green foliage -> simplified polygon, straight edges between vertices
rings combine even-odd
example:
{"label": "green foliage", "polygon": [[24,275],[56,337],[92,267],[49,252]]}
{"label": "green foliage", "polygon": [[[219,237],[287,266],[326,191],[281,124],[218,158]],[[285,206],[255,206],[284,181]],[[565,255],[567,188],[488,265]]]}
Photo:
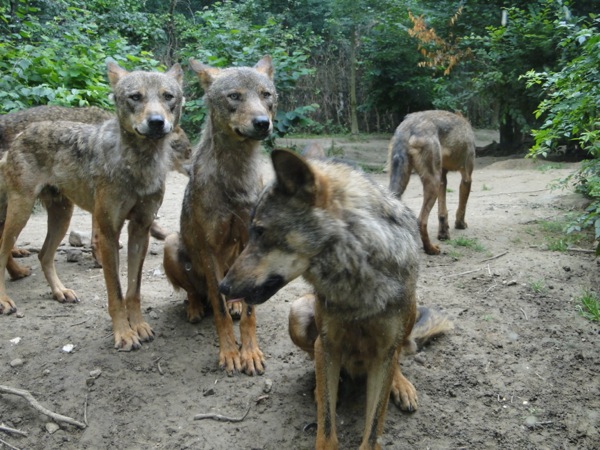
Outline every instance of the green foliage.
{"label": "green foliage", "polygon": [[0,21],[5,32],[0,35],[0,112],[4,113],[23,108],[47,103],[75,106],[95,105],[106,108],[110,107],[108,95],[110,91],[106,76],[105,59],[110,56],[126,67],[151,67],[158,63],[139,48],[131,45],[117,34],[101,32],[92,14],[79,6],[79,2],[58,2],[53,6],[60,9],[60,14],[46,19],[34,8],[28,7],[26,3],[20,3],[14,18],[10,17],[7,11],[0,9]]}
{"label": "green foliage", "polygon": [[600,322],[600,300],[597,294],[589,290],[585,290],[582,294],[577,300],[578,302],[577,308],[580,314],[585,318],[591,321],[596,322]]}
{"label": "green foliage", "polygon": [[[254,66],[266,53],[272,57],[275,69],[275,81],[279,97],[289,95],[300,78],[313,73],[314,69],[310,68],[307,63],[311,49],[319,43],[319,39],[309,30],[302,30],[297,27],[286,27],[281,25],[282,21],[280,17],[270,16],[258,24],[251,21],[255,14],[257,2],[250,0],[242,3],[228,1],[215,3],[210,7],[196,12],[191,21],[181,16],[177,17],[178,32],[183,46],[178,55],[181,60],[186,60],[191,57],[214,67],[243,66]],[[203,105],[201,88],[196,80],[190,80],[186,90],[187,101],[183,123],[184,128],[193,136],[204,120],[205,112]],[[291,126],[310,122],[308,116],[319,105],[305,105],[290,111],[277,111],[276,137],[282,136],[290,130]]]}
{"label": "green foliage", "polygon": [[482,252],[485,251],[485,247],[481,244],[480,244],[478,240],[473,238],[469,238],[461,236],[451,240],[449,242],[452,246],[457,247],[462,247],[469,248],[478,252]]}
{"label": "green foliage", "polygon": [[[595,17],[592,24],[558,22],[554,24],[567,35],[560,43],[566,62],[560,71],[528,72],[525,76],[528,87],[541,86],[545,95],[535,112],[536,117],[543,120],[541,127],[533,132],[535,143],[528,155],[532,157],[544,156],[557,151],[563,146],[579,149],[587,154],[591,160],[583,162],[579,170],[562,180],[562,187],[574,186],[576,190],[591,199],[591,203],[569,228],[568,232],[578,231],[588,227],[593,228],[596,240],[600,240],[600,121],[598,117],[600,98],[600,35],[598,29],[600,19]],[[600,242],[596,248],[596,253],[600,256]]]}

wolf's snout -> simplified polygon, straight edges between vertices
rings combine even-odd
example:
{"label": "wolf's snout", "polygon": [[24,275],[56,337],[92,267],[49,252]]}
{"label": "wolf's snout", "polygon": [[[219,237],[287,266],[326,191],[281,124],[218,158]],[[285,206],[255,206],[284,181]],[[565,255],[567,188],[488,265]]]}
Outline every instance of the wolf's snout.
{"label": "wolf's snout", "polygon": [[253,125],[256,130],[264,133],[268,131],[270,127],[270,121],[268,117],[266,116],[259,116],[253,119]]}
{"label": "wolf's snout", "polygon": [[231,287],[227,280],[223,280],[219,285],[219,292],[224,295],[227,296],[228,296],[231,291]]}
{"label": "wolf's snout", "polygon": [[147,123],[148,121],[148,126],[151,132],[151,133],[155,133],[162,132],[165,124],[165,121],[162,115],[156,114],[149,116]]}

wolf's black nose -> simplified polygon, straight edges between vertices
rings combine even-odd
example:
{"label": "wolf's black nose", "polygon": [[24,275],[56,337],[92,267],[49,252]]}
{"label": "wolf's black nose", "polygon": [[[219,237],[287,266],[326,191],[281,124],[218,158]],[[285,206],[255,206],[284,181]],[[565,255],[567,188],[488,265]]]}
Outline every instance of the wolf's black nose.
{"label": "wolf's black nose", "polygon": [[149,127],[151,131],[162,131],[163,128],[165,123],[164,119],[161,115],[155,114],[156,115],[151,115],[148,119],[148,127]]}
{"label": "wolf's black nose", "polygon": [[226,282],[228,281],[224,280],[219,284],[219,292],[227,297],[231,290],[231,286]]}
{"label": "wolf's black nose", "polygon": [[269,129],[270,125],[270,121],[268,117],[266,116],[259,116],[253,119],[253,124],[254,128],[258,131],[265,132]]}

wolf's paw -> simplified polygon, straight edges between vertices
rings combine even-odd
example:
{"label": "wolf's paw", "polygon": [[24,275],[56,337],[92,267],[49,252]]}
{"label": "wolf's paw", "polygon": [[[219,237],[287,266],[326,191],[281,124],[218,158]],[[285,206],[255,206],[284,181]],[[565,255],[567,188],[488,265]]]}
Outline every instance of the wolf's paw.
{"label": "wolf's paw", "polygon": [[131,324],[132,330],[136,333],[139,338],[140,342],[149,342],[155,339],[155,333],[152,329],[149,324],[144,321],[136,324]]}
{"label": "wolf's paw", "polygon": [[76,294],[73,290],[69,289],[58,289],[53,292],[54,299],[61,303],[76,303],[80,301]]}
{"label": "wolf's paw", "polygon": [[398,371],[394,377],[391,392],[393,402],[401,409],[408,412],[412,412],[416,411],[418,403],[417,394],[416,390],[410,381],[407,379]]}
{"label": "wolf's paw", "polygon": [[438,234],[438,239],[443,241],[444,240],[448,240],[450,239],[449,230],[447,229],[443,230],[440,230]]}
{"label": "wolf's paw", "polygon": [[32,272],[31,268],[26,266],[22,266],[16,263],[11,266],[6,266],[9,273],[11,280],[15,281],[29,276]]}
{"label": "wolf's paw", "polygon": [[264,359],[264,355],[260,349],[257,347],[252,349],[246,349],[242,348],[241,353],[241,357],[242,371],[246,374],[251,376],[264,374],[265,368],[264,370],[265,363]]}
{"label": "wolf's paw", "polygon": [[427,245],[429,246],[424,246],[424,249],[427,254],[432,255],[439,255],[440,253],[440,249],[438,246],[431,244]]}
{"label": "wolf's paw", "polygon": [[186,308],[188,321],[191,323],[199,323],[205,315],[203,306],[200,304],[195,305],[188,301],[186,301],[187,306]]}
{"label": "wolf's paw", "polygon": [[15,303],[7,296],[5,295],[1,297],[0,298],[0,314],[9,315],[15,313],[17,310]]}
{"label": "wolf's paw", "polygon": [[227,305],[230,315],[231,316],[233,320],[238,320],[241,318],[242,312],[242,308],[243,306],[241,301],[228,301]]}
{"label": "wolf's paw", "polygon": [[141,347],[140,339],[137,333],[133,329],[129,328],[126,328],[117,332],[115,329],[114,334],[115,348],[120,351],[127,351],[136,350]]}
{"label": "wolf's paw", "polygon": [[455,224],[455,228],[458,229],[467,229],[468,227],[467,223],[463,220],[456,220]]}
{"label": "wolf's paw", "polygon": [[241,360],[239,351],[237,348],[233,348],[228,351],[221,349],[219,353],[219,367],[224,370],[225,370],[228,376],[232,376],[236,372],[242,372],[242,367]]}
{"label": "wolf's paw", "polygon": [[18,258],[27,257],[31,255],[31,252],[23,248],[13,247],[12,251],[11,249],[11,254],[14,258]]}

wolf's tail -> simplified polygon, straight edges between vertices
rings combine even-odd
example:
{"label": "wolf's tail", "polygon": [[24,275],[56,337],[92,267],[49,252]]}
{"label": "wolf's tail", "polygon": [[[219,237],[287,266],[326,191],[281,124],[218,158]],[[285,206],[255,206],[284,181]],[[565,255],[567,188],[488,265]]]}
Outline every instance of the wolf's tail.
{"label": "wolf's tail", "polygon": [[452,330],[454,326],[448,317],[438,310],[420,306],[417,311],[417,319],[413,327],[410,338],[409,348],[405,348],[409,352],[415,352],[420,349],[431,339],[450,330]]}
{"label": "wolf's tail", "polygon": [[390,191],[400,198],[406,186],[407,182],[404,178],[411,175],[408,169],[408,163],[409,165],[407,150],[404,138],[402,140],[398,130],[396,131],[388,147],[388,160],[386,165],[390,173],[390,180],[389,187]]}

